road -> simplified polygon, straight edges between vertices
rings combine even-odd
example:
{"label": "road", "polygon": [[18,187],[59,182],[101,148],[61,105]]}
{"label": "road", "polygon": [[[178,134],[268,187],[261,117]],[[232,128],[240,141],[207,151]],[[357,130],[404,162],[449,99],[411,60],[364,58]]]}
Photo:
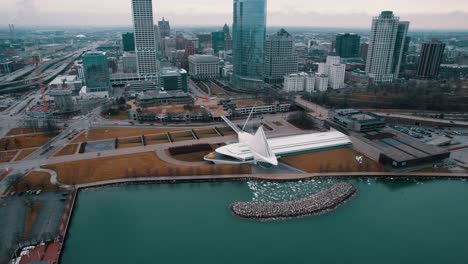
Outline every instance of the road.
{"label": "road", "polygon": [[324,121],[329,119],[329,112],[330,110],[315,103],[307,101],[301,98],[301,96],[296,96],[295,101],[296,104],[301,107],[305,109],[305,111],[309,113],[309,115],[310,115],[320,120]]}

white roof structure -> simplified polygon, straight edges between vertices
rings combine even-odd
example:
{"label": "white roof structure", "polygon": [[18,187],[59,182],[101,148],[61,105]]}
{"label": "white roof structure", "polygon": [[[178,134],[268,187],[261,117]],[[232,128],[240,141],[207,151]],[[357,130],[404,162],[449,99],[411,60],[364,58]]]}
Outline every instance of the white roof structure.
{"label": "white roof structure", "polygon": [[[230,144],[219,148],[213,153],[206,156],[205,160],[220,164],[228,164],[251,163],[269,167],[278,165],[278,158],[282,156],[287,156],[307,152],[349,145],[352,144],[351,140],[343,133],[335,131],[297,135],[267,139],[262,125],[257,131],[255,135],[246,132],[241,129],[224,116],[222,116],[223,120],[238,134],[239,143]],[[250,120],[250,115],[246,123]]]}
{"label": "white roof structure", "polygon": [[[331,132],[314,133],[267,139],[268,143],[274,155],[278,157],[287,156],[304,152],[316,151],[316,150],[332,148],[351,144],[351,140],[343,133],[336,131],[329,131]],[[242,161],[250,161],[254,160],[254,155],[249,146],[244,143],[235,143],[237,144],[232,144],[221,147],[216,150],[217,153]]]}

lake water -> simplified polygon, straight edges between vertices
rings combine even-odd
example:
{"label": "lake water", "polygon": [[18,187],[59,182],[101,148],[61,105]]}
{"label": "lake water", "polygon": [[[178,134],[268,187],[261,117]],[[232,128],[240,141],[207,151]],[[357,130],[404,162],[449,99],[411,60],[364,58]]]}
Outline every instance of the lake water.
{"label": "lake water", "polygon": [[260,263],[281,264],[290,263],[409,263],[468,263],[468,182],[441,180],[417,182],[413,180],[352,180],[359,190],[357,195],[335,211],[323,215],[269,222],[241,219],[232,214],[228,207],[231,202],[242,200],[272,201],[298,198],[317,191],[324,186],[332,184],[333,180],[285,183],[250,182],[246,183],[212,183],[164,185],[139,185],[84,191],[79,195],[76,209],[62,257],[62,263],[68,264],[81,263],[165,263],[241,264]]}

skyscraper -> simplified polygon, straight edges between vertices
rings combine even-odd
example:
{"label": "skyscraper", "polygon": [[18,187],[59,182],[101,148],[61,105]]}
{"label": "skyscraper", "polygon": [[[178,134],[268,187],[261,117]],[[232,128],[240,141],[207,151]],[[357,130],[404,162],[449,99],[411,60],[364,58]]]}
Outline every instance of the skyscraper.
{"label": "skyscraper", "polygon": [[158,21],[158,28],[159,26],[160,35],[161,39],[164,39],[166,37],[170,37],[170,25],[169,21],[165,20],[165,18],[164,18],[160,21]]}
{"label": "skyscraper", "polygon": [[216,32],[212,32],[211,41],[212,39],[212,48],[213,48],[215,53],[217,54],[219,51],[224,50],[225,50],[225,33],[222,31],[218,31]]}
{"label": "skyscraper", "polygon": [[265,72],[264,77],[266,82],[271,83],[278,83],[283,82],[285,76],[289,74],[298,72],[298,57],[295,52],[293,38],[286,30],[282,29],[280,31],[273,35],[268,36],[266,40],[265,49]]}
{"label": "skyscraper", "polygon": [[338,56],[328,56],[325,63],[319,63],[318,68],[318,75],[323,76],[328,76],[328,84],[330,88],[335,89],[340,89],[345,87],[345,77],[346,65],[341,63],[341,58]]}
{"label": "skyscraper", "polygon": [[223,28],[223,30],[225,38],[225,50],[232,50],[232,37],[231,35],[229,26],[226,23]]}
{"label": "skyscraper", "polygon": [[244,90],[263,89],[264,85],[263,81],[264,53],[264,49],[266,34],[266,0],[234,0],[233,25],[233,64],[234,68],[233,83],[236,88]]}
{"label": "skyscraper", "polygon": [[151,75],[157,73],[156,50],[152,5],[152,0],[132,0],[133,22],[134,26],[135,44],[137,58],[138,74],[143,75]]}
{"label": "skyscraper", "polygon": [[443,56],[446,44],[434,39],[430,42],[427,42],[422,44],[421,54],[419,60],[417,71],[417,77],[425,79],[429,79],[436,78],[439,72],[440,66]]}
{"label": "skyscraper", "polygon": [[135,49],[135,44],[134,33],[133,33],[127,32],[129,33],[124,33],[122,36],[123,50],[126,51],[134,51]]}
{"label": "skyscraper", "polygon": [[109,91],[110,87],[110,79],[109,68],[106,54],[103,52],[88,52],[82,56],[84,72],[84,77],[88,92],[105,92]]}
{"label": "skyscraper", "polygon": [[378,17],[374,17],[369,38],[369,45],[366,66],[366,71],[373,80],[378,83],[388,82],[392,82],[394,78],[398,78],[404,51],[407,34],[409,26],[409,22],[400,22],[398,17],[395,16],[392,11],[383,11]]}
{"label": "skyscraper", "polygon": [[336,55],[341,57],[342,58],[355,58],[359,57],[360,47],[360,36],[356,34],[352,33],[341,33],[336,36],[336,42],[335,47]]}

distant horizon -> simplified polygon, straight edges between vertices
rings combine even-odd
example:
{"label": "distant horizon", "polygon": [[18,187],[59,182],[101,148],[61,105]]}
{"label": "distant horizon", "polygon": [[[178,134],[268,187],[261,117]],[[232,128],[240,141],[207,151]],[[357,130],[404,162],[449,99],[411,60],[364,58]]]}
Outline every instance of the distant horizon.
{"label": "distant horizon", "polygon": [[[272,27],[362,28],[370,28],[372,17],[379,15],[381,11],[391,10],[403,21],[411,21],[410,29],[423,30],[455,30],[459,31],[468,30],[468,1],[446,0],[442,2],[438,0],[395,0],[391,1],[381,0],[351,0],[344,2],[340,0],[329,0],[325,2],[309,0],[268,0],[268,11],[267,26]],[[11,23],[19,25],[46,26],[93,26],[102,27],[131,25],[132,21],[131,8],[131,0],[80,0],[79,2],[67,0],[44,0],[40,2],[33,0],[10,0],[1,4],[0,17],[0,24],[7,25]],[[193,0],[179,0],[175,6],[171,1],[153,0],[153,7],[155,22],[163,17],[167,18],[174,27],[203,26],[217,26],[225,23],[232,24],[232,6],[233,0],[197,0],[196,4]]]}
{"label": "distant horizon", "polygon": [[[130,24],[126,25],[117,25],[119,24],[111,25],[56,25],[52,24],[48,25],[34,25],[24,24],[26,25],[18,24],[14,24],[17,30],[32,29],[47,29],[52,30],[81,29],[85,28],[92,29],[124,29],[133,30],[133,25]],[[341,30],[352,31],[370,31],[370,27],[350,27],[328,26],[306,26],[284,25],[267,25],[267,29],[283,28],[288,29],[305,29],[303,30],[312,29],[321,29],[330,31],[335,30]],[[468,29],[446,28],[439,28],[435,29],[427,28],[410,28],[409,32],[442,32],[464,32],[468,33]],[[175,25],[171,24],[171,30],[176,29],[190,29],[188,28],[200,29],[205,27],[208,28],[217,28],[221,29],[224,24],[215,25],[217,24],[210,24],[202,25],[204,24],[186,25]],[[0,30],[8,30],[8,24],[0,24]],[[232,25],[227,24],[231,29]],[[157,24],[157,21],[154,22]]]}

